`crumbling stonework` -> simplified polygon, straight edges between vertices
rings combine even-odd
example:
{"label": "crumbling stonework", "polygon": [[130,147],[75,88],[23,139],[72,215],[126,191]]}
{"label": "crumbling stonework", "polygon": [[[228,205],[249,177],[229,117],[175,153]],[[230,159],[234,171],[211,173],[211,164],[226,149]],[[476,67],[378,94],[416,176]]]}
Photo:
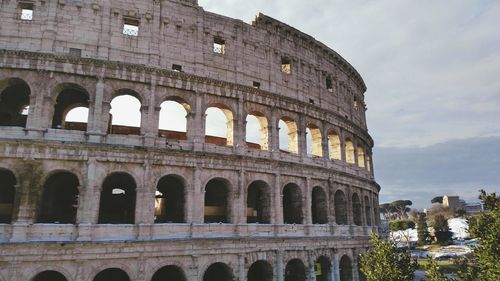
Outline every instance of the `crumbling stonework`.
{"label": "crumbling stonework", "polygon": [[[378,186],[374,180],[371,153],[373,142],[366,128],[363,80],[353,67],[336,53],[310,36],[260,13],[251,25],[205,11],[193,0],[164,0],[30,1],[0,0],[0,281],[25,280],[35,281],[52,280],[84,281],[115,280],[153,281],[272,280],[286,281],[315,280],[358,280],[357,255],[368,248],[369,233],[378,229]],[[140,101],[141,125],[137,127],[112,124],[111,100],[120,95],[131,95]],[[166,100],[178,102],[186,109],[187,130],[183,132],[159,130],[160,106]],[[206,110],[211,107],[222,109],[227,119],[227,137],[205,135]],[[246,118],[250,114],[260,121],[260,143],[247,142]],[[76,106],[88,108],[88,122],[69,122],[64,117]],[[280,119],[288,131],[288,149],[280,148],[279,127]],[[307,154],[308,136],[312,152]]]}

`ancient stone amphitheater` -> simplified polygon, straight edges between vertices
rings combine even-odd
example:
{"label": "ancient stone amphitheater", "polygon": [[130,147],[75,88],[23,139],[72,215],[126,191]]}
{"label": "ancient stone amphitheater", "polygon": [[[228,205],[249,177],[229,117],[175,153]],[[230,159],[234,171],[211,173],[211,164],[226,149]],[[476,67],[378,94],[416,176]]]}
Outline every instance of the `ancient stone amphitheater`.
{"label": "ancient stone amphitheater", "polygon": [[[363,80],[353,67],[337,53],[312,37],[261,13],[251,24],[204,11],[195,0],[93,0],[0,0],[0,281],[182,281],[360,280],[357,257],[369,247],[369,233],[378,231],[378,186],[373,177],[371,155],[373,144],[366,127]],[[139,124],[125,124],[117,122],[120,105],[125,116],[138,116]],[[207,117],[218,111],[226,120],[214,125]],[[172,117],[167,105],[180,107],[185,114]],[[125,97],[137,102],[115,105],[114,100]],[[210,133],[213,125],[225,135]],[[171,129],[178,124],[184,129]]]}

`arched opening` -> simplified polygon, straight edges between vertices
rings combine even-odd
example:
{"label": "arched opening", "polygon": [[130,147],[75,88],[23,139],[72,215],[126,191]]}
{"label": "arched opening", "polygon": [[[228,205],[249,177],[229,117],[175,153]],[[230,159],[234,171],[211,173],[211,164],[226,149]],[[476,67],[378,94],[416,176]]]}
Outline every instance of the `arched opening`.
{"label": "arched opening", "polygon": [[212,106],[208,107],[205,113],[206,117],[205,122],[205,142],[218,145],[224,145],[233,146],[233,115],[230,109],[223,105],[219,104],[213,104]]}
{"label": "arched opening", "polygon": [[372,153],[368,152],[365,157],[366,157],[366,167],[369,172],[371,172],[372,168],[371,158],[371,154]]}
{"label": "arched opening", "polygon": [[156,271],[151,280],[152,281],[187,281],[187,280],[184,273],[182,269],[176,266],[172,265],[168,265],[161,268],[157,271]]}
{"label": "arched opening", "polygon": [[354,146],[353,142],[349,139],[346,139],[345,145],[346,155],[346,162],[351,164],[355,164],[355,156],[356,158]]}
{"label": "arched opening", "polygon": [[246,143],[249,148],[255,148],[263,150],[269,150],[268,129],[268,122],[266,117],[262,114],[258,112],[252,112],[246,116]]}
{"label": "arched opening", "polygon": [[74,224],[76,223],[76,216],[78,204],[79,190],[78,192],[79,180],[73,173],[67,172],[59,172],[50,176],[46,181],[43,188],[43,195],[39,207],[39,215],[37,221],[39,223],[51,223]]}
{"label": "arched opening", "polygon": [[158,183],[155,198],[155,223],[181,223],[185,222],[184,218],[185,202],[185,185],[182,179],[176,176],[171,175],[162,177]]}
{"label": "arched opening", "polygon": [[110,268],[104,270],[100,272],[94,277],[93,281],[130,281],[128,274],[124,271],[118,268]]}
{"label": "arched opening", "polygon": [[223,263],[214,263],[208,267],[203,276],[203,281],[233,281],[233,276],[232,271],[230,267]]}
{"label": "arched opening", "polygon": [[217,178],[211,180],[206,184],[205,189],[205,197],[204,220],[205,223],[228,223],[231,221],[229,219],[230,209],[228,197],[230,188],[227,180]]}
{"label": "arched opening", "polygon": [[302,198],[300,188],[296,184],[290,183],[283,188],[283,218],[285,224],[303,224]]}
{"label": "arched opening", "polygon": [[15,196],[16,189],[15,188],[16,183],[16,179],[13,173],[8,170],[0,169],[0,223],[7,223],[7,224],[12,222],[13,211],[13,207]]}
{"label": "arched opening", "polygon": [[269,224],[271,215],[270,213],[271,205],[270,192],[270,188],[266,182],[258,180],[251,183],[248,188],[247,199],[247,223],[256,223]]}
{"label": "arched opening", "polygon": [[298,154],[299,151],[298,146],[298,131],[297,124],[292,119],[287,117],[283,117],[279,122],[278,126],[279,130],[279,146],[280,150],[287,152]]}
{"label": "arched opening", "polygon": [[317,186],[313,188],[312,195],[312,202],[311,206],[312,216],[312,223],[315,224],[324,224],[328,223],[328,211],[327,200],[326,195],[322,187]]}
{"label": "arched opening", "polygon": [[131,90],[119,90],[115,95],[111,102],[109,126],[109,134],[132,135],[140,135],[141,117],[141,102],[138,94]]}
{"label": "arched opening", "polygon": [[372,225],[371,213],[371,209],[369,197],[367,196],[365,196],[364,199],[365,204],[365,208],[366,224],[368,225]]}
{"label": "arched opening", "polygon": [[169,139],[180,140],[187,140],[187,115],[190,110],[190,107],[188,103],[181,99],[174,99],[165,101],[160,105],[159,124],[159,136]]}
{"label": "arched opening", "polygon": [[285,276],[284,281],[305,281],[306,279],[306,269],[302,261],[298,259],[291,259],[287,264],[285,270]]}
{"label": "arched opening", "polygon": [[359,146],[358,146],[357,150],[358,166],[362,168],[366,167],[365,166],[365,155],[363,147]]}
{"label": "arched opening", "polygon": [[362,213],[361,204],[359,196],[355,193],[354,193],[352,197],[352,202],[353,220],[354,224],[359,226],[362,225]]}
{"label": "arched opening", "polygon": [[332,131],[331,131],[328,136],[328,140],[329,144],[328,143],[329,151],[329,156],[331,160],[340,160],[342,159],[341,152],[341,144],[339,135]]}
{"label": "arched opening", "polygon": [[320,256],[316,261],[315,265],[315,269],[316,281],[328,281],[331,270],[331,264],[330,260],[326,257],[324,256]]}
{"label": "arched opening", "polygon": [[311,124],[310,123],[306,129],[306,142],[307,152],[308,156],[317,157],[322,157],[323,153],[322,152],[322,138],[320,129],[315,125]]}
{"label": "arched opening", "polygon": [[346,198],[344,194],[341,190],[337,190],[334,196],[335,216],[337,225],[344,225],[348,224],[347,215],[347,205]]}
{"label": "arched opening", "polygon": [[352,266],[350,258],[346,255],[344,255],[340,260],[339,264],[340,280],[343,281],[352,281]]}
{"label": "arched opening", "polygon": [[26,82],[17,78],[11,78],[0,81],[0,126],[7,126],[26,127],[26,123],[29,110],[29,106],[31,90]]}
{"label": "arched opening", "polygon": [[67,281],[66,277],[62,274],[56,271],[52,271],[48,270],[50,271],[44,271],[37,274],[32,280],[35,281]]}
{"label": "arched opening", "polygon": [[247,281],[273,281],[273,268],[267,261],[261,260],[258,261],[254,262],[250,267],[248,271],[247,277]]}
{"label": "arched opening", "polygon": [[[59,86],[56,91],[57,95],[52,122],[52,128],[57,129],[78,130],[83,131],[87,131],[89,101],[89,96],[86,90],[80,86],[75,84],[64,84]],[[69,115],[70,111],[72,115]]]}
{"label": "arched opening", "polygon": [[109,175],[104,181],[101,192],[98,224],[133,224],[135,216],[136,188],[135,180],[128,174],[119,172]]}

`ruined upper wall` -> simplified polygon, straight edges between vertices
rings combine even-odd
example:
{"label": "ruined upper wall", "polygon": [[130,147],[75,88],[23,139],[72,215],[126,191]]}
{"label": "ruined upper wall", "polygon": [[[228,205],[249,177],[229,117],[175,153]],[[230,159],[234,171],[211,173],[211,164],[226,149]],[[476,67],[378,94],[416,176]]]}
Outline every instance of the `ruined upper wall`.
{"label": "ruined upper wall", "polygon": [[[168,0],[142,1],[120,0],[82,1],[69,0],[47,1],[28,1],[0,0],[0,7],[0,49],[21,50],[62,55],[72,55],[105,60],[138,64],[159,68],[172,69],[173,64],[181,66],[183,72],[249,86],[259,83],[261,89],[279,95],[290,97],[337,113],[366,129],[364,98],[366,87],[357,71],[339,55],[310,36],[267,16],[260,14],[251,25],[238,20],[204,11],[195,0]],[[33,20],[20,20],[20,7],[25,4],[33,6]],[[138,36],[123,35],[123,25],[130,22],[139,24]],[[214,37],[224,42],[224,54],[213,52]],[[282,73],[281,66],[283,59],[290,60],[291,74]],[[331,89],[327,88],[327,79],[331,80]]]}

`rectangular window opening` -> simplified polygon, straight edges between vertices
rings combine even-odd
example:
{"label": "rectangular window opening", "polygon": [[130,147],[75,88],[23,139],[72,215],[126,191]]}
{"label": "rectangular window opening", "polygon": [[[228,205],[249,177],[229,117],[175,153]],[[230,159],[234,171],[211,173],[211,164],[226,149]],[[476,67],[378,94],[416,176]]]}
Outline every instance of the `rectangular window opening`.
{"label": "rectangular window opening", "polygon": [[329,77],[327,77],[326,80],[326,87],[327,91],[332,92],[333,92],[333,86],[332,79]]}
{"label": "rectangular window opening", "polygon": [[73,57],[81,57],[82,50],[78,48],[70,48],[69,51],[69,55]]}
{"label": "rectangular window opening", "polygon": [[253,81],[253,87],[257,89],[260,89],[261,84],[260,83],[260,82]]}
{"label": "rectangular window opening", "polygon": [[33,3],[19,3],[20,16],[19,14],[19,16],[21,20],[24,20],[29,21],[33,20],[33,7],[34,7]]}
{"label": "rectangular window opening", "polygon": [[135,19],[126,19],[128,18],[124,19],[123,32],[124,35],[132,36],[136,37],[138,36],[139,28],[139,21]]}
{"label": "rectangular window opening", "polygon": [[315,103],[313,99],[309,98],[309,102],[310,104],[314,104]]}
{"label": "rectangular window opening", "polygon": [[282,72],[287,74],[291,74],[291,62],[289,58],[282,58],[281,63],[281,68]]}
{"label": "rectangular window opening", "polygon": [[172,66],[172,70],[178,72],[182,72],[182,66],[177,64],[173,64]]}
{"label": "rectangular window opening", "polygon": [[218,37],[214,37],[213,52],[216,53],[221,54],[225,54],[225,42],[222,38]]}

